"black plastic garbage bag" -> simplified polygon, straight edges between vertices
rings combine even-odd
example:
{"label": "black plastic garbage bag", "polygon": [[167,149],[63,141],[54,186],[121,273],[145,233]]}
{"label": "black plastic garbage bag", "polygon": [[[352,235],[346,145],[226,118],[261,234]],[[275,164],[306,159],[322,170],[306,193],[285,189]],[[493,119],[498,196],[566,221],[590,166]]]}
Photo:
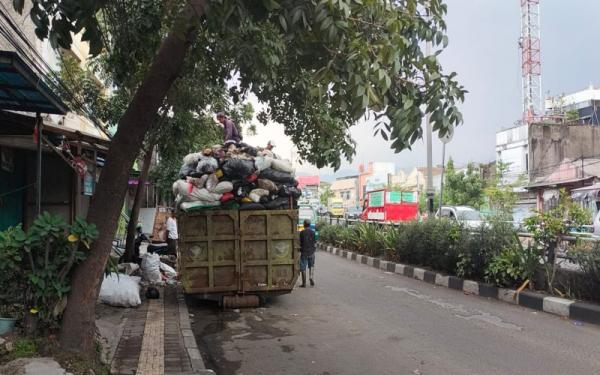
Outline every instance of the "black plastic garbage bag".
{"label": "black plastic garbage bag", "polygon": [[291,197],[297,200],[300,196],[301,198],[302,193],[297,187],[284,184],[282,185],[281,185],[279,190],[278,195],[282,197]]}
{"label": "black plastic garbage bag", "polygon": [[254,171],[254,162],[250,160],[245,160],[234,158],[227,160],[222,167],[223,173],[226,175],[240,178],[244,178],[253,173]]}
{"label": "black plastic garbage bag", "polygon": [[258,203],[242,203],[240,206],[239,210],[241,211],[248,210],[264,210],[265,208],[266,207],[262,204]]}
{"label": "black plastic garbage bag", "polygon": [[197,165],[196,170],[196,171],[200,173],[211,174],[215,172],[218,167],[218,163],[216,159],[211,156],[206,156],[202,155]]}
{"label": "black plastic garbage bag", "polygon": [[256,157],[258,154],[258,150],[254,147],[245,143],[241,143],[240,142],[239,147],[241,150],[243,152],[251,156]]}
{"label": "black plastic garbage bag", "polygon": [[195,165],[189,165],[185,164],[180,168],[179,175],[180,179],[185,179],[185,177],[190,176],[196,171]]}
{"label": "black plastic garbage bag", "polygon": [[267,209],[271,210],[280,209],[290,209],[290,198],[284,197],[280,197],[264,205]]}
{"label": "black plastic garbage bag", "polygon": [[279,183],[294,183],[296,182],[293,176],[289,173],[277,171],[271,168],[269,168],[260,172],[260,179],[267,179]]}

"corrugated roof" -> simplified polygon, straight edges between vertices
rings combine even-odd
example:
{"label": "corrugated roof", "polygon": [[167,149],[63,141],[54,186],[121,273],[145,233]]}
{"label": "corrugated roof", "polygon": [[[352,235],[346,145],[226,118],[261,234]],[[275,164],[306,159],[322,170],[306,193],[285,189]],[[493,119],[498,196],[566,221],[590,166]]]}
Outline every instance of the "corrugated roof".
{"label": "corrugated roof", "polygon": [[52,91],[25,63],[15,52],[7,51],[0,51],[0,109],[49,114],[65,114],[67,111],[67,106]]}

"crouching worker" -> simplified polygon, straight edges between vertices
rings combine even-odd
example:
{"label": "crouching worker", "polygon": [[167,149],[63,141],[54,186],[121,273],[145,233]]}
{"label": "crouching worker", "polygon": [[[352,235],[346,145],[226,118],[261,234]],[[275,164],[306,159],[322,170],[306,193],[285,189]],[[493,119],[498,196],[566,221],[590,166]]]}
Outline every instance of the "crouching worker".
{"label": "crouching worker", "polygon": [[300,261],[300,267],[302,279],[302,283],[299,287],[306,287],[306,269],[308,266],[309,272],[309,277],[311,286],[315,286],[314,277],[315,255],[315,232],[311,228],[311,224],[310,220],[304,220],[304,230],[300,232],[300,250],[301,254]]}

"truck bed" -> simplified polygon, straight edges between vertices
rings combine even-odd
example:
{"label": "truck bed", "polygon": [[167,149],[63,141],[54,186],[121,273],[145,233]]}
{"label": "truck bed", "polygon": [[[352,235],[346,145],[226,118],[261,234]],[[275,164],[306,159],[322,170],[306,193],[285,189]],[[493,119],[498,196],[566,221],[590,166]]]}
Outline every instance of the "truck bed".
{"label": "truck bed", "polygon": [[208,299],[218,299],[222,296],[252,294],[264,296],[288,293],[293,289],[299,274],[299,242],[297,230],[298,218],[298,210],[272,210],[250,211],[226,210],[203,210],[189,213],[181,213],[178,217],[179,236],[178,267],[184,291],[188,294],[196,294]]}

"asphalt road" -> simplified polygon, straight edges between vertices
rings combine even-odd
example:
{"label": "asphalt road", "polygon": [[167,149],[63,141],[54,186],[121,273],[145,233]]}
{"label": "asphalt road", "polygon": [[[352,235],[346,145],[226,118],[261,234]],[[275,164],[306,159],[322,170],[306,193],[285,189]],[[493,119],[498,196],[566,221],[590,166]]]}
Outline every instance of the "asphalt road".
{"label": "asphalt road", "polygon": [[322,252],[317,253],[316,288],[294,289],[292,294],[272,299],[265,307],[238,311],[222,311],[214,304],[188,299],[195,335],[208,367],[214,369],[219,375],[236,374],[321,374],[546,374],[600,374],[600,328],[587,324],[579,326],[569,320],[496,301],[468,295],[362,265]]}

